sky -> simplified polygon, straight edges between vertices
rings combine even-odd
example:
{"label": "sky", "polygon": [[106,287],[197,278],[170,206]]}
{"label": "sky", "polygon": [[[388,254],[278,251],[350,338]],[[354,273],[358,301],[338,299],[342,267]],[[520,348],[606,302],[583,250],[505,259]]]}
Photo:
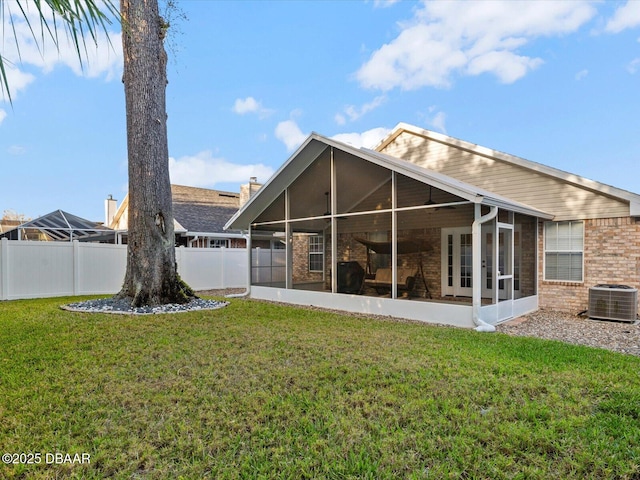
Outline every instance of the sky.
{"label": "sky", "polygon": [[[386,1],[380,0],[268,1],[178,0],[174,9],[161,8],[171,24],[166,46],[169,57],[167,95],[169,166],[172,183],[236,192],[252,175],[264,184],[311,132],[372,149],[400,121],[517,156],[640,194],[640,0],[624,1]],[[83,64],[61,30],[58,48],[40,35],[37,21],[32,24],[39,40],[36,45],[26,23],[14,14],[19,11],[15,0],[4,0],[0,49],[6,64],[12,101],[0,93],[0,217],[5,210],[33,218],[60,209],[94,221],[104,220],[104,201],[109,195],[121,202],[127,191],[126,125],[120,28],[116,23],[97,37],[97,45],[88,40]]]}

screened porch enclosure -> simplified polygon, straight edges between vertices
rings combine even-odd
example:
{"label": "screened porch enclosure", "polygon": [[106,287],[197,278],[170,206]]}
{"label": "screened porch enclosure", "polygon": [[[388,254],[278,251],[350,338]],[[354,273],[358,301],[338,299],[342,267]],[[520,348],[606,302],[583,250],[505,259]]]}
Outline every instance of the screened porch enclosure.
{"label": "screened porch enclosure", "polygon": [[[477,294],[486,320],[492,323],[514,316],[513,301],[530,298],[529,304],[537,306],[537,218],[504,208],[492,207],[458,192],[436,175],[425,176],[412,167],[404,171],[327,145],[256,217],[250,226],[251,248],[251,285],[288,291],[321,292],[327,307],[333,304],[331,293],[351,296],[369,304],[380,298],[418,306],[426,312],[430,305],[453,305],[470,307],[474,298],[474,282],[481,284]],[[476,232],[480,262],[474,262],[474,235],[472,226],[493,211],[498,214],[481,224]],[[263,239],[270,235],[270,243]]]}

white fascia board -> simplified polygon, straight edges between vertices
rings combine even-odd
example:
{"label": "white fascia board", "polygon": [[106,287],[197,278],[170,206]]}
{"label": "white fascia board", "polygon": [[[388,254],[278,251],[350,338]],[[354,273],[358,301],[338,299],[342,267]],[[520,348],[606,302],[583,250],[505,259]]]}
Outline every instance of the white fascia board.
{"label": "white fascia board", "polygon": [[174,233],[186,233],[188,230],[184,227],[174,218],[173,220],[174,228]]}
{"label": "white fascia board", "polygon": [[[246,230],[251,222],[293,182],[329,145],[325,142],[325,138],[313,132],[295,152],[265,183],[248,201],[242,208],[237,211],[225,225],[224,229]],[[317,145],[310,145],[315,141]],[[303,161],[296,161],[299,157]]]}
{"label": "white fascia board", "polygon": [[223,233],[201,232],[196,232],[188,231],[182,234],[182,236],[194,236],[212,238],[219,238],[223,239],[232,238],[244,238],[244,234],[240,233]]}
{"label": "white fascia board", "polygon": [[518,213],[540,218],[547,220],[553,220],[554,215],[536,209],[523,204],[508,200],[489,197],[483,197],[481,202],[483,205],[494,206],[504,210],[509,210]]}

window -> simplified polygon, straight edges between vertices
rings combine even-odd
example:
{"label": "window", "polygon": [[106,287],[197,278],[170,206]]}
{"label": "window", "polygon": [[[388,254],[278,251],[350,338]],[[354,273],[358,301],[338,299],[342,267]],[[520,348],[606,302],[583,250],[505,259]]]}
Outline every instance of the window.
{"label": "window", "polygon": [[584,226],[582,221],[566,221],[564,222],[546,222],[544,235],[545,243],[545,280],[551,280],[575,282],[583,282],[583,256],[584,234]]}
{"label": "window", "polygon": [[271,248],[274,250],[284,250],[286,249],[286,245],[284,241],[282,240],[272,240],[270,249]]}
{"label": "window", "polygon": [[322,272],[323,270],[324,257],[323,252],[323,237],[320,235],[309,236],[309,271],[314,272]]}
{"label": "window", "polygon": [[228,240],[226,239],[211,239],[209,243],[210,248],[228,248]]}

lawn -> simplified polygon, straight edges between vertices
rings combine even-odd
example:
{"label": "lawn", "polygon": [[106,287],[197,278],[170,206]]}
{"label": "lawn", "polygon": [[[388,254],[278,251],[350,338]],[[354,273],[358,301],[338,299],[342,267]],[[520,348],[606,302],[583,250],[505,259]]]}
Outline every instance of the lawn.
{"label": "lawn", "polygon": [[640,479],[640,358],[580,346],[413,323],[373,320],[238,299],[222,310],[139,317],[65,312],[57,307],[78,298],[0,302],[0,453],[13,464],[0,464],[0,478],[51,479],[55,478],[226,479],[270,478],[285,479],[317,478],[506,479],[523,478]]}

